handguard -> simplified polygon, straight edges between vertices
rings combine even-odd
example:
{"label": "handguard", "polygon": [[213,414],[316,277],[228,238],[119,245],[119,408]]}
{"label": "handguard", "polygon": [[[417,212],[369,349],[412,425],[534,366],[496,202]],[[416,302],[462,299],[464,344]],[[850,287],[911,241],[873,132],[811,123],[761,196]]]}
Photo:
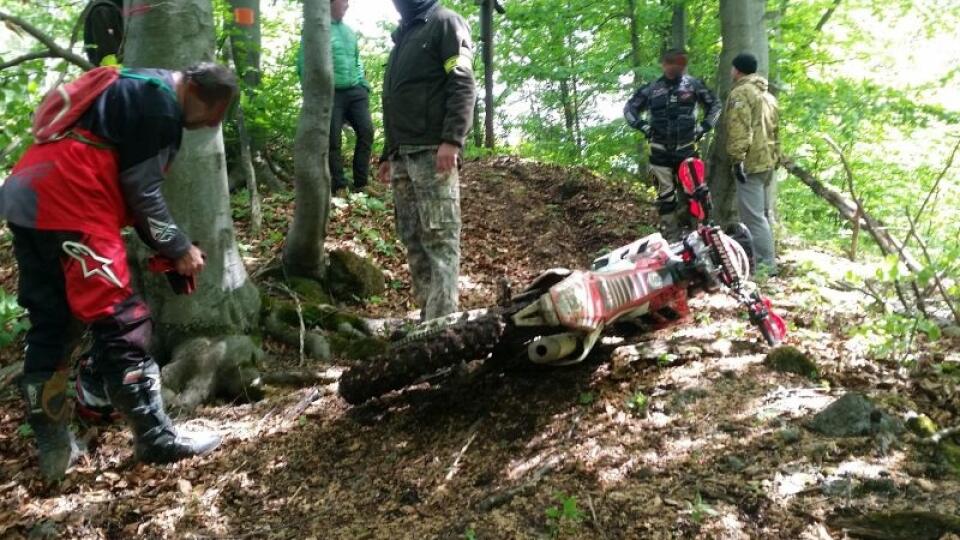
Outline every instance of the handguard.
{"label": "handguard", "polygon": [[705,166],[702,160],[696,157],[692,157],[684,160],[677,169],[677,177],[688,199],[690,215],[699,222],[703,222],[707,220],[712,209],[712,199],[705,180]]}
{"label": "handguard", "polygon": [[775,346],[780,344],[786,336],[787,331],[784,319],[777,314],[772,309],[770,299],[761,296],[756,290],[750,295],[745,297],[741,300],[747,307],[750,321],[758,328],[769,346]]}
{"label": "handguard", "polygon": [[179,295],[189,295],[196,291],[196,281],[194,276],[186,276],[177,272],[175,262],[171,259],[162,255],[158,254],[151,257],[148,261],[148,270],[153,273],[161,273],[165,275],[169,284],[174,292]]}

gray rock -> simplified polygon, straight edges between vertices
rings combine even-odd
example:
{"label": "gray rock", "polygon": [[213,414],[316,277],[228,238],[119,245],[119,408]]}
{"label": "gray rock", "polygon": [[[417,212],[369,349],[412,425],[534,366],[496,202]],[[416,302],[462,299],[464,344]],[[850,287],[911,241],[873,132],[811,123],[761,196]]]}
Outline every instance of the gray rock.
{"label": "gray rock", "polygon": [[870,400],[858,393],[851,392],[838,399],[812,418],[805,426],[818,433],[831,437],[846,437],[867,436],[879,434],[891,434],[898,435],[904,431],[904,425],[896,418],[891,416],[875,406]]}
{"label": "gray rock", "polygon": [[735,455],[728,455],[724,460],[724,466],[729,470],[735,472],[739,472],[745,469],[747,465],[744,459],[739,456]]}
{"label": "gray rock", "polygon": [[313,359],[325,361],[330,359],[332,355],[329,340],[323,335],[313,332],[308,332],[304,337],[304,349],[305,355]]}
{"label": "gray rock", "polygon": [[800,440],[801,436],[801,430],[795,427],[785,427],[778,432],[778,436],[781,441],[786,444],[791,444],[795,443]]}
{"label": "gray rock", "polygon": [[848,478],[840,478],[825,483],[822,487],[822,493],[829,497],[850,497],[853,493],[853,481]]}

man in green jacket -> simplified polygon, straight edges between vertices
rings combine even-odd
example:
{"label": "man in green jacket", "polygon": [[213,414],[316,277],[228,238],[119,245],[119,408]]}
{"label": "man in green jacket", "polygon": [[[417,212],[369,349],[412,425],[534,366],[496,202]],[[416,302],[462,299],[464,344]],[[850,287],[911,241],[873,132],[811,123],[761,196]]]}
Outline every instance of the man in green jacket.
{"label": "man in green jacket", "polygon": [[733,164],[733,174],[737,181],[737,195],[740,218],[750,231],[753,238],[758,267],[765,268],[766,275],[776,275],[777,268],[771,222],[771,210],[775,204],[772,195],[771,185],[774,171],[780,160],[780,151],[778,127],[779,114],[777,100],[768,90],[768,80],[756,73],[758,63],[756,57],[748,53],[742,53],[733,59],[732,75],[734,85],[728,97],[725,109],[728,134],[727,151]]}
{"label": "man in green jacket", "polygon": [[382,99],[385,130],[385,147],[380,159],[379,180],[393,184],[398,234],[407,248],[414,295],[424,319],[436,318],[458,310],[458,288],[461,225],[458,170],[461,150],[471,127],[476,91],[472,68],[473,58],[470,28],[461,16],[439,5],[438,0],[392,0],[403,20],[393,35],[394,47],[388,59]]}
{"label": "man in green jacket", "polygon": [[[331,121],[329,163],[332,191],[347,188],[342,155],[342,132],[345,122],[352,127],[356,136],[352,166],[354,191],[363,191],[367,184],[374,132],[369,105],[370,87],[364,77],[356,33],[342,21],[349,6],[349,0],[331,0],[331,45],[334,64],[334,78],[335,90]],[[302,77],[303,53],[302,42],[297,61],[298,75]]]}

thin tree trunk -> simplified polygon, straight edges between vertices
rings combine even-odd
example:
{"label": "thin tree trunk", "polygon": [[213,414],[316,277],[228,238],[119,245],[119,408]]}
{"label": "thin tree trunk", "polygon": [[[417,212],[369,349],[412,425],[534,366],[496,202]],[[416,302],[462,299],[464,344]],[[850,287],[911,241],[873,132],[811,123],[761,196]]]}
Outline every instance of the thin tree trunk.
{"label": "thin tree trunk", "polygon": [[569,83],[566,78],[560,81],[559,81],[561,101],[564,117],[565,128],[568,136],[571,141],[575,141],[576,137],[575,137],[574,114]]}
{"label": "thin tree trunk", "polygon": [[[245,119],[242,106],[238,106],[235,120],[240,148],[240,167],[250,199],[251,213],[251,230],[255,236],[259,236],[262,224],[262,216],[260,198],[257,187],[257,181],[251,149],[252,142],[245,125]],[[226,54],[233,62],[235,70],[239,75],[242,65],[238,60],[238,52],[234,44],[233,37],[228,37],[225,43]]]}
{"label": "thin tree trunk", "polygon": [[678,49],[685,49],[687,41],[687,8],[685,0],[676,0],[673,2],[671,22],[671,34],[670,47]]}
{"label": "thin tree trunk", "polygon": [[639,34],[639,22],[637,16],[637,0],[627,0],[626,5],[630,36],[631,50],[631,62],[634,75],[634,86],[638,86],[642,82],[640,72],[642,61],[642,53]]}
{"label": "thin tree trunk", "polygon": [[328,218],[330,194],[330,175],[328,162],[331,110],[333,98],[333,80],[330,38],[330,2],[326,0],[303,0],[303,38],[304,56],[303,79],[303,103],[294,144],[295,196],[296,203],[293,223],[288,234],[283,256],[284,268],[288,274],[324,280],[326,272],[326,260],[323,246]]}
{"label": "thin tree trunk", "polygon": [[482,108],[480,99],[477,96],[473,113],[473,125],[472,129],[473,133],[474,145],[479,148],[483,146],[484,135],[480,117]]}
{"label": "thin tree trunk", "polygon": [[815,32],[820,32],[826,25],[832,17],[836,10],[839,6],[842,0],[834,0],[832,4],[822,16],[815,28]]}
{"label": "thin tree trunk", "polygon": [[580,118],[581,106],[576,76],[571,79],[571,94],[573,109],[575,135],[575,139],[578,151],[578,155],[582,156],[584,148],[584,143],[582,133],[581,119]]}
{"label": "thin tree trunk", "polygon": [[485,95],[484,99],[485,129],[485,147],[492,150],[495,146],[494,124],[495,114],[495,106],[493,89],[494,57],[493,53],[494,47],[493,13],[494,9],[494,0],[483,0],[481,8],[481,30],[483,46],[484,84]]}
{"label": "thin tree trunk", "polygon": [[[259,293],[249,279],[236,245],[228,193],[222,131],[218,128],[185,131],[181,148],[163,185],[163,193],[177,222],[207,255],[207,267],[199,277],[197,292],[189,296],[174,296],[164,278],[141,273],[144,292],[153,311],[155,323],[155,349],[162,357],[186,338],[200,335],[211,336],[248,333],[256,325],[259,309]],[[127,5],[139,14],[128,19],[124,61],[130,67],[145,66],[172,69],[183,69],[198,62],[214,60],[214,28],[211,2],[201,0],[182,0],[162,2],[134,0]],[[138,244],[131,252],[131,260],[141,263],[146,257],[146,248]]]}
{"label": "thin tree trunk", "polygon": [[[769,46],[766,32],[764,0],[720,0],[721,31],[723,42],[718,71],[719,91],[720,99],[725,101],[732,85],[731,67],[733,58],[741,52],[750,52],[758,58],[758,72],[767,76],[769,68]],[[731,163],[726,151],[727,134],[725,124],[725,118],[721,118],[708,157],[708,183],[714,200],[715,216],[719,223],[728,223],[737,219],[735,180],[731,173]]]}

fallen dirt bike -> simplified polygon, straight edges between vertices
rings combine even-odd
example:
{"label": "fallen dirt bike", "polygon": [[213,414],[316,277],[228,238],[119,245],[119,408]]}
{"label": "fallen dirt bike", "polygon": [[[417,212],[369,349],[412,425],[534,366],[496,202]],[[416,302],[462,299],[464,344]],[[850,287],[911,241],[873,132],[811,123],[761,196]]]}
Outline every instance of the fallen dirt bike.
{"label": "fallen dirt bike", "polygon": [[339,392],[350,403],[357,404],[415,382],[421,377],[457,363],[491,356],[499,361],[519,361],[556,367],[584,361],[606,328],[615,323],[630,321],[657,329],[675,324],[689,314],[687,299],[696,293],[725,290],[740,302],[768,345],[777,345],[787,334],[783,319],[771,310],[770,301],[759,294],[756,285],[748,280],[752,249],[749,232],[741,224],[725,230],[705,223],[710,207],[710,197],[703,180],[702,162],[692,157],[680,167],[678,178],[689,198],[690,213],[698,222],[697,228],[672,245],[657,232],[596,259],[588,272],[554,268],[541,275],[520,294],[503,300],[495,307],[456,314],[425,322],[392,344],[385,355],[347,370],[340,379]]}

